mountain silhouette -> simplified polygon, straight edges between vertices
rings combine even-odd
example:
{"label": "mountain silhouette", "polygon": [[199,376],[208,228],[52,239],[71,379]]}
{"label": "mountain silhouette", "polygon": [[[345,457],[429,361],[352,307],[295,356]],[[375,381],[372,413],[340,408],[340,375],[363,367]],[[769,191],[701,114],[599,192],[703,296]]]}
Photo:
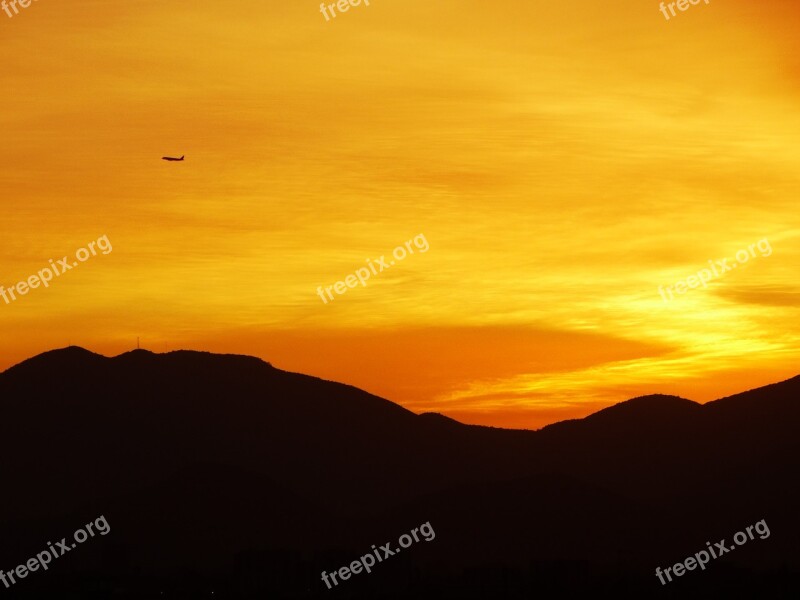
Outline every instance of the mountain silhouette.
{"label": "mountain silhouette", "polygon": [[[10,597],[127,598],[188,597],[245,598],[568,598],[588,594],[626,598],[795,598],[800,564],[798,504],[800,377],[701,405],[680,397],[657,395],[631,399],[586,417],[527,432],[466,425],[436,413],[417,415],[389,401],[347,385],[283,371],[255,357],[184,351],[156,354],[140,349],[110,359],[73,346],[32,357],[0,374],[0,482],[0,568],[8,571],[102,514],[111,528],[6,590]],[[319,574],[337,569],[428,521],[437,535],[328,590]],[[769,525],[770,537],[752,541],[665,586],[654,575],[656,567],[666,568],[763,519]]]}

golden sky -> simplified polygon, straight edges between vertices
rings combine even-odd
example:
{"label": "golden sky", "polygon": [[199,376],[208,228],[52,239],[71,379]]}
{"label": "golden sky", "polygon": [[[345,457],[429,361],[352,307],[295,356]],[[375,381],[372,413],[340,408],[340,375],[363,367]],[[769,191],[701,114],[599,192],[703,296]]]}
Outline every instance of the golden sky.
{"label": "golden sky", "polygon": [[[41,351],[73,344],[113,356],[141,343],[154,351],[183,348],[258,355],[278,367],[350,383],[419,411],[438,411],[470,423],[534,428],[646,393],[672,393],[704,401],[799,374],[800,144],[800,4],[793,0],[710,0],[666,21],[654,1],[371,0],[328,22],[312,0],[192,0],[40,0],[10,19],[0,12],[0,141],[0,283],[7,288],[106,234],[113,248],[8,304],[0,300],[0,370]],[[316,293],[422,233],[430,250],[418,252],[325,305]],[[766,239],[771,253],[755,250],[746,263],[666,303],[658,291]],[[184,155],[185,163],[164,163],[162,155]]]}

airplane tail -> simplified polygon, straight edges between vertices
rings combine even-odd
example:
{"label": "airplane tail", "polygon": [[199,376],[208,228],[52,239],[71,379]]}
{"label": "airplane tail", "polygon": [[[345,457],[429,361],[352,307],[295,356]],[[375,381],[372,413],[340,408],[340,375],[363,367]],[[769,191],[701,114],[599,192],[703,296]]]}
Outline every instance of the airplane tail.
{"label": "airplane tail", "polygon": [[185,157],[185,155],[182,155],[180,159],[181,160],[183,160]]}

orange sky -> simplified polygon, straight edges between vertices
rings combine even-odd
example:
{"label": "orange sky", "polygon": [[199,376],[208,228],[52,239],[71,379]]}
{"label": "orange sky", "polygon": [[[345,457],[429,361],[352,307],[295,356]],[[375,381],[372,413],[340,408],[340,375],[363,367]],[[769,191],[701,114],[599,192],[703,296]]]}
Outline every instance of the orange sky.
{"label": "orange sky", "polygon": [[[674,393],[701,401],[798,375],[800,219],[800,41],[796,33],[800,7],[794,0],[710,0],[665,21],[656,2],[374,0],[326,23],[315,1],[40,0],[10,19],[0,12],[0,87],[5,105],[0,113],[0,283],[7,288],[105,234],[114,251],[90,259],[50,284],[0,307],[0,370],[39,352],[73,343],[111,356],[132,348],[138,335],[151,350],[187,348],[258,355],[279,367],[351,383],[419,411],[436,410],[470,423],[535,428],[644,393]],[[325,305],[315,293],[422,232],[430,246]],[[657,291],[765,238],[773,251],[665,303]],[[184,164],[160,161],[166,155],[187,155]]]}

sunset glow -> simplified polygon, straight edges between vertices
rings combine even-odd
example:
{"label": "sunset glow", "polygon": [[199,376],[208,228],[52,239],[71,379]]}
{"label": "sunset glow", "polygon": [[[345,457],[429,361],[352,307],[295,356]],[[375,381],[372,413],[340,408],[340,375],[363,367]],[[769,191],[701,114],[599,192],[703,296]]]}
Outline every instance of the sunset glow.
{"label": "sunset glow", "polygon": [[[654,2],[378,0],[326,22],[316,1],[64,1],[41,0],[10,19],[0,12],[0,88],[5,91],[0,120],[0,185],[4,218],[0,223],[0,284],[9,288],[105,234],[114,252],[92,258],[68,274],[9,303],[0,300],[0,370],[45,350],[72,345],[112,356],[141,345],[156,352],[183,348],[257,355],[277,367],[349,383],[418,411],[437,411],[467,423],[532,428],[589,413],[634,396],[668,392],[702,402],[799,374],[800,172],[800,4],[790,0],[712,0],[666,22]],[[333,284],[422,232],[430,247],[324,304],[316,288]],[[772,249],[667,302],[658,291],[765,239]],[[160,161],[160,157],[186,155],[185,162]]]}

